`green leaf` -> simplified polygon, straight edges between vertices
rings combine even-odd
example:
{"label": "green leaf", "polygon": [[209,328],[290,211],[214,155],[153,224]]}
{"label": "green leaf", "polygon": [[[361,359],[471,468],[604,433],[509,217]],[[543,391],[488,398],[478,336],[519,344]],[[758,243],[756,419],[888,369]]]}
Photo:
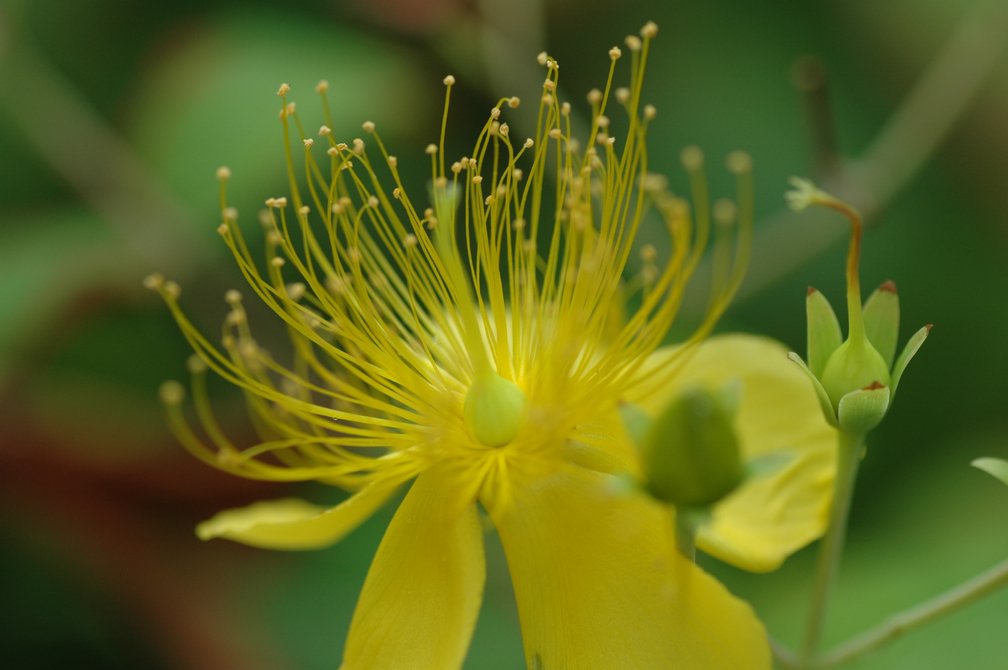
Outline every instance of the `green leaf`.
{"label": "green leaf", "polygon": [[973,460],[970,465],[984,471],[1008,485],[1008,460],[990,457],[984,457]]}

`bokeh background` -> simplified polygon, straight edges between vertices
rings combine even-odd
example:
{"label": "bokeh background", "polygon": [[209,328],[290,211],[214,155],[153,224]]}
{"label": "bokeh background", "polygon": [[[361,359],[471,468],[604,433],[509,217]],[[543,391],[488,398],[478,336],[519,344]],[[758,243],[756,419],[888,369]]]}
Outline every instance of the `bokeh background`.
{"label": "bokeh background", "polygon": [[[246,212],[285,189],[274,93],[281,80],[291,82],[305,118],[313,118],[315,81],[329,79],[339,135],[352,138],[369,118],[422,185],[423,146],[436,137],[444,73],[453,72],[460,82],[451,120],[458,153],[499,95],[535,96],[541,77],[534,55],[546,47],[561,63],[561,89],[575,104],[606,75],[607,49],[650,18],[660,25],[645,96],[661,110],[651,138],[653,167],[681,184],[678,151],[695,142],[711,156],[713,187],[723,189],[719,158],[737,147],[751,152],[757,164],[757,243],[749,281],[719,329],[766,333],[804,351],[804,288],[812,283],[842,306],[845,225],[835,217],[787,215],[781,198],[789,174],[815,174],[862,206],[870,218],[862,270],[866,290],[891,277],[901,286],[905,337],[925,322],[936,327],[905,378],[888,421],[872,436],[854,504],[848,556],[841,572],[827,638],[835,643],[1008,557],[1008,489],[968,465],[975,456],[1008,456],[1008,304],[1008,22],[1004,2],[929,0],[734,1],[472,0],[297,0],[289,2],[86,0],[4,0],[0,9],[0,664],[8,668],[313,669],[335,667],[354,602],[390,511],[379,514],[336,548],[310,553],[273,553],[195,539],[191,527],[222,507],[289,494],[335,503],[338,491],[241,481],[212,471],[191,459],[168,434],[156,396],[162,379],[183,376],[187,349],[159,299],[141,288],[141,278],[155,269],[180,281],[189,313],[210,334],[224,314],[223,292],[240,281],[217,234],[215,167],[233,167],[233,202]],[[1001,592],[853,664],[851,668],[1006,668],[1008,592]],[[806,549],[775,574],[755,577],[707,563],[735,592],[752,601],[776,638],[797,642],[815,553]],[[504,561],[491,535],[487,595],[467,668],[521,668],[520,634]],[[220,390],[226,421],[243,432],[234,397]]]}

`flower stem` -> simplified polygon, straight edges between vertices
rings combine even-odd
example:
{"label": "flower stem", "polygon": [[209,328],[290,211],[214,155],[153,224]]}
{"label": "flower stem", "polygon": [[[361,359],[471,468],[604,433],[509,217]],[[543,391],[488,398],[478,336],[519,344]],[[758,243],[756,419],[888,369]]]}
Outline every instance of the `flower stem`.
{"label": "flower stem", "polygon": [[696,547],[695,542],[697,527],[695,514],[687,509],[680,509],[676,511],[675,520],[675,534],[677,547],[681,554],[693,562],[695,562]]}
{"label": "flower stem", "polygon": [[806,628],[800,655],[802,667],[811,667],[810,663],[819,645],[822,635],[832,587],[841,557],[845,538],[849,511],[860,459],[864,444],[864,436],[840,431],[838,441],[836,478],[829,526],[821,545],[811,604],[806,622]]}
{"label": "flower stem", "polygon": [[830,668],[844,664],[865,654],[917,627],[948,614],[975,601],[980,598],[1008,585],[1008,558],[985,572],[931,599],[889,617],[879,625],[847,641],[819,659],[812,667]]}

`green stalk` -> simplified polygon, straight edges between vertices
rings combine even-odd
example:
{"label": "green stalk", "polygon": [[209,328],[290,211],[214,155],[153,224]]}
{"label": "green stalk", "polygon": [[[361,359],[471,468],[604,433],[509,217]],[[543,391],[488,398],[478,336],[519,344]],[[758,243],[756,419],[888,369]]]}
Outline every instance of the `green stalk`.
{"label": "green stalk", "polygon": [[681,508],[676,510],[675,521],[675,535],[677,547],[681,554],[687,558],[692,562],[695,562],[696,548],[695,542],[697,529],[696,516],[691,510]]}
{"label": "green stalk", "polygon": [[820,547],[819,559],[800,657],[802,667],[809,667],[821,640],[832,588],[841,558],[845,539],[850,506],[864,443],[864,435],[852,435],[841,430],[838,435],[837,465],[834,494],[829,527]]}
{"label": "green stalk", "polygon": [[1008,559],[981,574],[931,599],[889,617],[879,625],[847,641],[819,659],[812,667],[831,668],[845,664],[889,642],[913,629],[949,614],[1001,588],[1008,586]]}

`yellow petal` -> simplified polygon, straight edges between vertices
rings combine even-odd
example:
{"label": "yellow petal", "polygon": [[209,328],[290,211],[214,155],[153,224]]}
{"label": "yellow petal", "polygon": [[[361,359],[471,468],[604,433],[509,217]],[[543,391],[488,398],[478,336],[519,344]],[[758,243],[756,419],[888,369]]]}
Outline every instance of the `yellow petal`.
{"label": "yellow petal", "polygon": [[766,633],[748,605],[732,596],[721,584],[685,559],[674,549],[668,512],[646,498],[612,493],[612,477],[575,468],[544,481],[515,485],[513,501],[495,517],[514,583],[528,667],[533,669],[594,670],[609,668],[624,670],[652,670],[671,667],[680,670],[756,670],[771,667]]}
{"label": "yellow petal", "polygon": [[401,482],[397,481],[374,482],[335,507],[326,508],[293,498],[258,502],[246,507],[223,511],[197,526],[197,535],[204,540],[223,538],[262,548],[293,550],[322,548],[337,542],[373,514],[375,510],[385,503]]}
{"label": "yellow petal", "polygon": [[461,667],[469,644],[480,607],[485,574],[482,533],[475,504],[460,505],[454,495],[455,483],[436,470],[428,470],[419,476],[397,511],[379,547],[366,579],[351,625],[344,654],[343,670],[392,670],[425,669],[450,670]]}
{"label": "yellow petal", "polygon": [[[745,459],[774,452],[789,452],[793,458],[787,466],[770,474],[751,478],[714,508],[711,520],[699,530],[698,544],[704,551],[744,569],[763,572],[777,568],[787,556],[824,533],[827,523],[835,466],[836,431],[826,423],[811,385],[798,367],[787,359],[786,347],[770,339],[744,335],[715,336],[703,343],[660,397],[641,398],[637,403],[653,414],[685,386],[698,384],[716,387],[734,379],[742,380],[743,392],[736,425]],[[665,348],[655,353],[647,365],[657,365],[673,351]]]}

